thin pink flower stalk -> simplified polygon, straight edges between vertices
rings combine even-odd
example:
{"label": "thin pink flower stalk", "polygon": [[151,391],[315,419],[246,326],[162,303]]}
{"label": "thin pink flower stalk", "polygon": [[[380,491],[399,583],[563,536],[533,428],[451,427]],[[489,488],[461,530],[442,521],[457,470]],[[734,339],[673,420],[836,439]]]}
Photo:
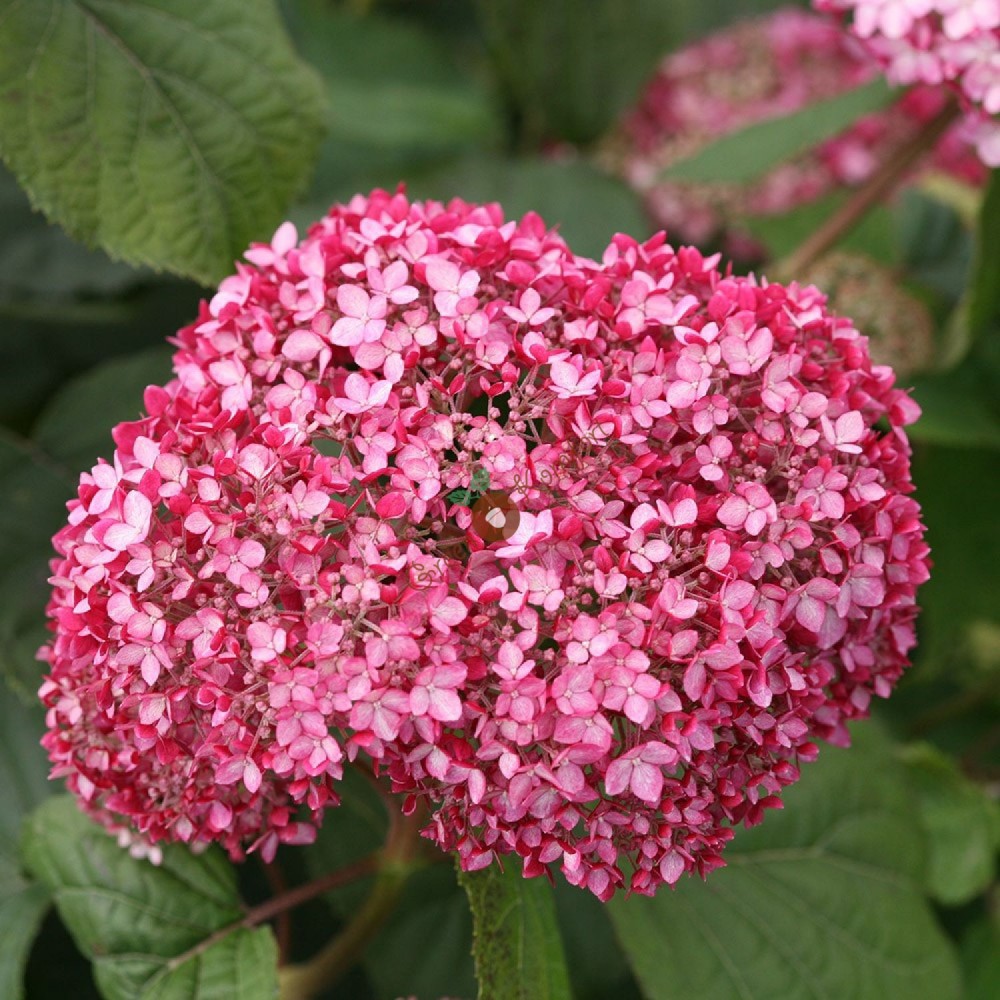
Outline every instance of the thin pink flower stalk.
{"label": "thin pink flower stalk", "polygon": [[[624,122],[621,168],[629,182],[643,192],[655,223],[702,244],[729,227],[727,247],[740,254],[760,252],[733,226],[739,216],[781,214],[842,188],[858,186],[869,178],[892,149],[904,144],[942,109],[947,96],[934,86],[917,86],[884,111],[864,116],[856,124],[813,150],[775,168],[754,184],[739,187],[671,182],[661,177],[663,170],[716,139],[762,121],[786,115],[871,81],[878,74],[878,64],[832,20],[791,8],[733,26],[667,57]],[[952,128],[931,152],[926,165],[976,185],[984,180],[986,172],[968,142],[968,127],[963,125]]]}
{"label": "thin pink flower stalk", "polygon": [[816,10],[832,12],[842,17],[850,32],[879,61],[891,82],[904,85],[921,84],[936,87],[945,84],[957,93],[967,113],[965,129],[975,143],[982,161],[992,167],[1000,166],[1000,0],[812,0]]}
{"label": "thin pink flower stalk", "polygon": [[[472,870],[513,853],[532,877],[553,864],[605,901],[620,887],[646,894],[690,871],[711,872],[737,824],[757,824],[824,739],[846,743],[846,724],[891,690],[913,643],[914,594],[928,570],[903,426],[919,413],[887,367],[871,366],[865,340],[847,319],[830,316],[817,289],[730,276],[696,250],[616,235],[600,262],[579,257],[535,215],[505,222],[497,205],[419,203],[380,191],[331,209],[300,244],[290,223],[257,246],[176,340],[175,379],[145,392],[146,417],[114,429],[115,458],[84,474],[66,526],[56,536],[44,737],[54,768],[95,818],[142,841],[221,842],[233,857],[311,840],[347,759],[368,757],[412,811],[422,800],[433,816],[424,833]],[[516,515],[495,528],[470,495],[485,484]]]}

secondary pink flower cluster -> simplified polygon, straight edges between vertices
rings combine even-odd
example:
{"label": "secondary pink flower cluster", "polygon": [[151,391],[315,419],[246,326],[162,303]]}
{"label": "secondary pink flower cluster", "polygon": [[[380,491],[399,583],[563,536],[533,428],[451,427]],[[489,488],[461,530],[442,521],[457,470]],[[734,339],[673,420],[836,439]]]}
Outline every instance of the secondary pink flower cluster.
{"label": "secondary pink flower cluster", "polygon": [[890,81],[899,84],[950,85],[959,95],[968,113],[968,126],[983,161],[990,166],[1000,166],[1000,0],[812,0],[815,8],[849,17],[849,29],[882,64]]}
{"label": "secondary pink flower cluster", "polygon": [[[667,57],[624,123],[622,168],[628,181],[644,193],[655,223],[700,244],[717,237],[720,230],[742,215],[780,214],[846,186],[855,186],[867,179],[895,146],[904,143],[943,107],[947,95],[929,85],[912,89],[885,111],[865,116],[847,130],[806,153],[778,167],[747,187],[672,182],[660,177],[666,168],[720,137],[765,120],[780,117],[869,82],[878,74],[877,66],[833,20],[790,8],[731,27]],[[978,185],[985,177],[984,168],[967,142],[964,126],[956,126],[945,135],[928,160],[928,165]],[[754,253],[752,245],[732,231],[726,245],[735,252]]]}
{"label": "secondary pink flower cluster", "polygon": [[[116,457],[85,474],[55,547],[49,676],[42,687],[53,770],[109,828],[133,827],[146,840],[220,841],[232,855],[310,840],[323,808],[334,804],[344,758],[368,757],[412,809],[422,800],[433,813],[425,833],[472,870],[513,852],[530,877],[552,863],[605,900],[624,884],[641,893],[718,866],[733,824],[758,822],[823,739],[846,742],[845,720],[866,715],[871,695],[887,696],[913,644],[914,593],[928,569],[902,425],[918,413],[848,320],[829,316],[819,291],[728,276],[696,250],[616,235],[600,263],[576,256],[535,214],[504,222],[499,205],[412,203],[401,193],[377,192],[333,209],[300,244],[290,223],[248,256],[178,339],[172,382],[146,390],[146,417],[115,428]],[[516,505],[515,518],[496,531],[475,516],[470,491],[486,481]]]}

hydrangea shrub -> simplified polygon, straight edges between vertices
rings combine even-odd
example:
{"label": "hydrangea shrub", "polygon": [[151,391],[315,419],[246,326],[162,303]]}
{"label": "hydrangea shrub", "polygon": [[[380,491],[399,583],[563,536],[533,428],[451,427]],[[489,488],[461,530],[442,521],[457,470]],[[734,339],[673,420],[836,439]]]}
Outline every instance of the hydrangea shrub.
{"label": "hydrangea shrub", "polygon": [[[766,120],[780,118],[870,82],[879,74],[879,62],[834,20],[794,8],[781,8],[771,14],[736,24],[667,55],[624,120],[611,157],[622,174],[641,193],[656,224],[697,244],[723,236],[728,251],[746,256],[760,253],[760,247],[738,226],[740,216],[780,215],[840,190],[853,188],[865,182],[895,149],[909,141],[946,105],[947,93],[923,78],[895,82],[917,83],[884,110],[865,115],[839,134],[768,171],[764,176],[747,185],[678,182],[664,175],[672,165],[720,138]],[[948,130],[921,164],[922,169],[940,171],[967,184],[981,185],[987,173],[972,146],[973,127],[961,121]]]}
{"label": "hydrangea shrub", "polygon": [[359,759],[388,777],[404,811],[427,810],[425,834],[472,871],[513,854],[530,877],[552,865],[605,901],[621,888],[643,893],[719,866],[736,825],[758,823],[823,740],[846,743],[846,725],[892,689],[914,643],[915,594],[929,567],[903,427],[920,412],[886,366],[872,365],[863,332],[829,311],[816,288],[736,276],[694,248],[616,236],[599,262],[576,255],[536,214],[508,222],[497,205],[421,202],[380,190],[335,207],[300,240],[290,223],[253,248],[176,340],[173,381],[146,389],[144,417],[114,429],[115,455],[82,475],[66,526],[57,534],[44,699],[52,767],[94,817],[154,858],[161,841],[220,842],[233,858],[311,840],[325,810],[335,806],[344,763]]}
{"label": "hydrangea shrub", "polygon": [[890,81],[901,85],[924,84],[936,87],[947,86],[958,96],[965,111],[968,125],[983,163],[1000,167],[1000,5],[994,0],[813,0],[814,8],[838,15],[849,31],[882,64]]}

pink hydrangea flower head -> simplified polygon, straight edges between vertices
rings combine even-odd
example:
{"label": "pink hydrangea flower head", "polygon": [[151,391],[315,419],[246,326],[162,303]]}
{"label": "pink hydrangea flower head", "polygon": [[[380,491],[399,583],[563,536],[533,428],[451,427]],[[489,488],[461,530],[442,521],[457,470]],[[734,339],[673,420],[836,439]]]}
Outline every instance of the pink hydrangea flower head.
{"label": "pink hydrangea flower head", "polygon": [[839,15],[849,32],[879,61],[890,81],[899,84],[948,85],[958,96],[966,113],[964,131],[975,144],[982,161],[992,167],[1000,166],[1000,4],[997,0],[813,0],[814,8]]}
{"label": "pink hydrangea flower head", "polygon": [[[945,96],[938,88],[926,85],[911,90],[885,111],[867,115],[845,131],[767,173],[763,178],[745,186],[672,182],[660,176],[665,169],[718,138],[763,121],[783,116],[867,83],[878,74],[878,63],[832,19],[785,7],[765,16],[739,23],[667,56],[624,121],[615,159],[627,180],[641,192],[656,223],[699,244],[725,234],[727,247],[736,253],[759,252],[735,221],[742,215],[782,214],[840,188],[858,186],[874,172],[890,150],[908,140],[944,106]],[[955,126],[939,142],[925,165],[977,185],[985,179],[984,167],[970,147],[967,126]]]}
{"label": "pink hydrangea flower head", "polygon": [[719,866],[735,825],[757,823],[823,739],[846,742],[846,721],[865,715],[872,695],[887,696],[912,647],[915,591],[927,574],[927,550],[910,480],[905,424],[918,412],[849,321],[829,314],[817,289],[730,276],[696,250],[616,235],[599,262],[578,256],[535,215],[507,222],[496,205],[419,203],[381,190],[334,208],[299,242],[282,226],[178,335],[172,382],[146,390],[146,416],[115,428],[115,459],[85,474],[56,543],[45,701],[51,762],[89,812],[136,843],[219,841],[233,855],[307,841],[336,794],[344,761],[365,758],[411,808],[423,802],[431,817],[424,833],[471,870],[515,854],[529,877],[559,864],[568,879],[607,900],[619,887],[643,893]]}

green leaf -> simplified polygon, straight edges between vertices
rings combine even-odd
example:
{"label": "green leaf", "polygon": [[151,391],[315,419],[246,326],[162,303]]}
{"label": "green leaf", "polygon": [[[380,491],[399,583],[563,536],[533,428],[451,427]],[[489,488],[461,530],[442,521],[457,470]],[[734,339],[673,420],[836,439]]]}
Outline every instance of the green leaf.
{"label": "green leaf", "polygon": [[471,952],[473,937],[472,920],[466,895],[458,885],[451,864],[432,864],[414,873],[409,879],[396,910],[383,929],[367,948],[363,960],[365,970],[379,997],[440,997],[471,997],[475,991],[475,977]]}
{"label": "green leaf", "polygon": [[14,862],[23,818],[46,799],[56,786],[49,783],[47,758],[39,742],[44,729],[44,711],[36,699],[26,705],[13,697],[10,691],[0,684],[0,870],[4,864],[16,867]]}
{"label": "green leaf", "polygon": [[948,673],[958,671],[967,646],[970,626],[977,622],[1000,623],[1000,608],[997,601],[997,567],[1000,563],[1000,534],[996,526],[995,498],[1000,487],[1000,465],[994,450],[924,445],[914,453],[913,476],[927,529],[927,539],[932,551],[933,566],[929,581],[923,585],[917,598],[923,610],[918,623],[920,642],[918,650],[922,667]]}
{"label": "green leaf", "polygon": [[966,319],[970,338],[974,339],[980,336],[1000,334],[1000,241],[996,238],[1000,228],[1000,170],[993,170],[980,211],[969,295],[968,311]]}
{"label": "green leaf", "polygon": [[66,519],[65,503],[73,491],[71,479],[30,451],[25,443],[0,434],[0,676],[25,701],[34,701],[43,671],[34,654],[48,637],[42,616],[49,591],[49,559],[55,554],[52,550],[52,535]]}
{"label": "green leaf", "polygon": [[322,76],[328,99],[328,132],[309,193],[291,210],[290,217],[303,231],[335,203],[380,186],[389,189],[454,157],[458,151],[494,141],[502,131],[493,102],[478,78],[466,68],[468,45],[451,44],[408,18],[356,13],[332,6],[325,0],[282,0],[288,28],[298,48]]}
{"label": "green leaf", "polygon": [[562,877],[557,877],[553,888],[559,924],[562,934],[571,981],[572,995],[576,1000],[606,1000],[610,997],[620,1000],[640,1000],[641,995],[616,939],[607,906],[590,893],[570,885]]}
{"label": "green leaf", "polygon": [[270,1000],[277,996],[276,949],[270,929],[241,929],[229,934],[201,953],[165,962],[140,956],[124,956],[115,961],[101,958],[96,964],[95,977],[102,995],[110,1000],[228,1000],[238,997],[242,1000]]}
{"label": "green leaf", "polygon": [[474,201],[500,201],[507,218],[517,218],[529,211],[538,212],[549,226],[556,226],[575,252],[599,258],[614,233],[623,232],[641,240],[650,234],[649,225],[637,196],[621,182],[581,161],[560,162],[551,160],[489,158],[474,155],[436,173],[416,178],[410,186],[413,196],[446,200],[455,196]]}
{"label": "green leaf", "polygon": [[20,704],[4,685],[0,683],[0,997],[16,1000],[23,996],[22,977],[30,948],[50,901],[48,892],[41,885],[32,884],[23,877],[17,857],[17,847],[22,818],[48,795],[47,766],[44,753],[38,742],[43,726],[43,714],[38,703],[27,706]]}
{"label": "green leaf", "polygon": [[330,141],[363,142],[379,149],[402,147],[451,149],[498,137],[500,126],[484,88],[460,70],[449,47],[434,35],[407,21],[372,14],[367,16],[333,8],[323,0],[285,0],[283,7],[290,30],[299,50],[322,75],[329,99]]}
{"label": "green leaf", "polygon": [[[385,842],[388,828],[388,818],[384,803],[367,778],[355,767],[346,767],[340,785],[341,805],[326,810],[315,842],[301,849],[300,854],[311,877],[315,879],[360,861]],[[347,917],[361,906],[371,887],[371,879],[365,879],[342,886],[324,897],[339,917]]]}
{"label": "green leaf", "polygon": [[880,78],[873,82],[779,118],[772,118],[728,134],[691,156],[674,163],[663,172],[664,179],[702,183],[721,183],[744,184],[754,181],[779,164],[815,147],[825,140],[841,132],[862,116],[883,108],[897,97]]}
{"label": "green leaf", "polygon": [[961,448],[1000,448],[1000,410],[983,367],[971,358],[957,368],[948,372],[921,377],[914,380],[912,389],[914,397],[922,409],[922,417],[906,432],[913,440]]}
{"label": "green leaf", "polygon": [[42,920],[50,904],[49,895],[43,886],[24,882],[19,884],[8,882],[0,872],[0,995],[9,1000],[20,1000],[24,996],[23,979],[27,957]]}
{"label": "green leaf", "polygon": [[907,187],[893,205],[893,228],[900,263],[910,281],[940,297],[948,308],[954,308],[965,290],[969,275],[973,246],[972,232],[956,208],[938,197],[916,187]]}
{"label": "green leaf", "polygon": [[996,866],[996,854],[1000,844],[1000,808],[982,788],[964,776],[951,758],[928,743],[910,745],[900,750],[900,756],[917,796],[920,816],[927,834],[929,853],[928,887],[934,898],[944,905],[957,905],[967,902],[985,890],[993,882]]}
{"label": "green leaf", "polygon": [[0,235],[0,302],[27,296],[64,297],[75,294],[108,295],[122,292],[148,277],[142,272],[111,260],[103,253],[89,250],[69,238],[63,230],[49,223],[31,208],[30,202],[11,174],[0,165],[0,217],[3,221],[3,231]]}
{"label": "green leaf", "polygon": [[35,444],[56,461],[71,469],[89,469],[100,455],[110,460],[114,448],[110,430],[120,422],[140,419],[142,415],[142,394],[148,385],[163,385],[171,376],[170,359],[172,351],[164,346],[106,362],[71,381],[55,394],[34,427],[32,437]]}
{"label": "green leaf", "polygon": [[[805,203],[784,214],[741,217],[738,228],[747,232],[766,246],[771,260],[778,260],[790,254],[829,217],[842,206],[849,196],[848,192],[838,191],[814,201]],[[894,241],[892,212],[888,206],[880,205],[873,208],[858,225],[837,244],[839,249],[864,254],[883,264],[893,263],[897,255]]]}
{"label": "green leaf", "polygon": [[459,878],[468,896],[474,923],[474,953],[480,1000],[557,1000],[571,997],[568,972],[557,921],[551,886],[542,878],[524,879],[515,860],[509,860],[505,872],[493,866],[481,871],[460,873]]}
{"label": "green leaf", "polygon": [[195,284],[111,261],[103,251],[87,249],[32,209],[27,196],[6,169],[0,164],[0,422],[18,430],[28,427],[54,389],[65,379],[114,356],[164,344],[164,337],[196,316],[202,290]]}
{"label": "green leaf", "polygon": [[65,502],[73,493],[73,476],[25,439],[0,429],[0,670],[7,682],[26,699],[33,699],[41,678],[41,670],[34,654],[46,637],[42,616],[48,592],[49,560],[52,555],[51,537],[66,517]]}
{"label": "green leaf", "polygon": [[586,143],[600,136],[635,98],[639,87],[676,40],[674,4],[655,0],[518,0],[479,0],[476,5],[483,34],[493,61],[493,71],[519,129],[523,147],[535,148],[547,138],[565,139],[575,143]]}
{"label": "green leaf", "polygon": [[181,845],[167,845],[161,866],[133,858],[111,836],[79,812],[73,799],[60,797],[49,800],[29,818],[22,849],[26,867],[52,891],[58,911],[81,951],[93,961],[97,986],[108,1000],[214,1000],[237,996],[244,1000],[269,1000],[277,994],[276,950],[270,929],[244,927],[234,871],[222,854],[212,850],[197,856]]}
{"label": "green leaf", "polygon": [[724,29],[730,23],[764,15],[769,11],[788,6],[787,0],[725,0],[721,2],[706,2],[702,0],[670,0],[671,27],[678,32],[681,42],[687,44],[707,34]]}
{"label": "green leaf", "polygon": [[610,911],[620,941],[647,997],[656,1000],[697,997],[701,1000],[792,1000],[821,998],[943,1000],[959,996],[958,973],[954,956],[917,886],[923,872],[923,842],[913,818],[913,805],[892,752],[871,726],[854,730],[855,747],[848,751],[824,747],[817,763],[806,766],[801,782],[784,793],[786,808],[752,830],[740,831],[727,851],[728,868],[712,873],[704,884],[693,877],[651,899],[636,897],[611,902]]}
{"label": "green leaf", "polygon": [[[0,572],[7,573],[17,561],[49,552],[51,535],[65,517],[65,502],[73,492],[75,476],[30,441],[0,428],[0,544]],[[48,571],[43,563],[42,570]]]}
{"label": "green leaf", "polygon": [[268,237],[312,168],[322,131],[322,95],[317,79],[295,56],[271,0],[30,0],[0,0],[0,152],[39,208],[83,242],[103,246],[113,257],[167,269],[211,283],[226,273],[249,240]]}
{"label": "green leaf", "polygon": [[976,923],[966,935],[962,945],[962,958],[965,988],[963,1000],[995,1000],[997,986],[1000,981],[1000,921],[995,915]]}

